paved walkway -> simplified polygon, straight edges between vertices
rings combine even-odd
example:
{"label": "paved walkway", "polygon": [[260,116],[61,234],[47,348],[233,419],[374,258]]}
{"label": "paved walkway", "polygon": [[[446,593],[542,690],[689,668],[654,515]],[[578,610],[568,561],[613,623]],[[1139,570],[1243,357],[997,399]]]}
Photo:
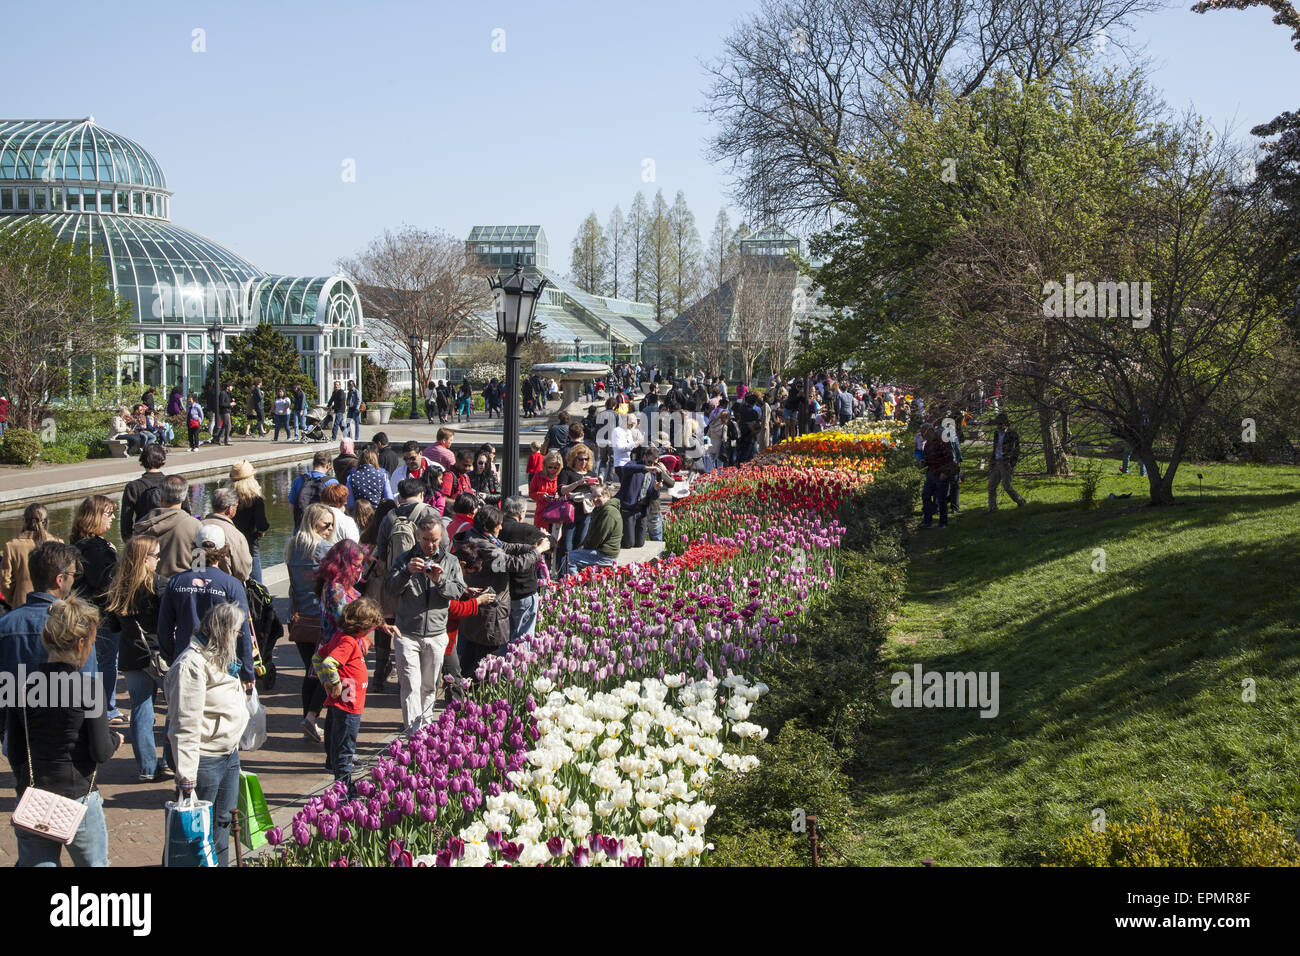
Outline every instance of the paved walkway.
{"label": "paved walkway", "polygon": [[[0,510],[19,508],[32,500],[51,501],[119,490],[142,473],[137,458],[97,459],[69,465],[40,465],[30,468],[0,466]],[[337,451],[338,441],[302,444],[286,441],[272,442],[269,431],[266,437],[233,436],[230,447],[205,445],[192,454],[187,448],[170,448],[166,470],[191,478],[226,473],[234,462],[246,457],[256,468],[309,460],[318,447]],[[497,446],[501,455],[505,426],[500,418],[487,419],[479,412],[471,422],[450,425],[456,432],[452,448],[474,448],[487,441]],[[409,439],[432,445],[440,426],[436,422],[430,426],[422,416],[418,421],[401,420],[382,425],[361,425],[361,439],[367,441],[382,430],[397,447]],[[553,414],[546,416],[526,417],[521,420],[520,451],[526,451],[532,441],[543,441],[548,424],[555,419]],[[558,411],[558,404],[551,403],[552,412]]]}

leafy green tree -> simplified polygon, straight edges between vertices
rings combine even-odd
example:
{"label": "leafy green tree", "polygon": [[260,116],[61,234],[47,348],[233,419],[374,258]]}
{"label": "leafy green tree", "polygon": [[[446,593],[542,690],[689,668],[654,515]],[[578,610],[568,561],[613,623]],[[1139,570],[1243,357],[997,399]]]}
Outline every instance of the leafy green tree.
{"label": "leafy green tree", "polygon": [[[309,396],[313,396],[315,387],[310,377],[302,370],[300,353],[288,339],[272,325],[260,322],[250,333],[227,340],[229,352],[221,357],[221,380],[223,388],[227,383],[232,384],[232,392],[241,408],[246,408],[254,377],[263,379],[263,390],[267,394],[266,405],[268,409],[277,389],[284,388],[287,392],[295,384],[299,384]],[[210,364],[205,382],[205,392],[213,386],[213,368]]]}
{"label": "leafy green tree", "polygon": [[37,431],[48,398],[66,392],[73,383],[89,383],[91,367],[104,370],[105,385],[116,385],[113,370],[124,339],[130,332],[132,305],[113,291],[108,268],[83,244],[62,243],[47,225],[34,223],[0,233],[0,377],[10,401],[10,423],[16,427]]}

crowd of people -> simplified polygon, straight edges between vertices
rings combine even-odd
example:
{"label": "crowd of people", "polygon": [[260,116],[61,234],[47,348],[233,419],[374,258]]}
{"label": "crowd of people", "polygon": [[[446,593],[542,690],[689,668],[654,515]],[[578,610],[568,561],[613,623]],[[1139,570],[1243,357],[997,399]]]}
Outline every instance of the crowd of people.
{"label": "crowd of people", "polygon": [[[424,411],[429,424],[433,423],[435,415],[439,424],[470,422],[474,401],[473,389],[468,381],[462,381],[458,387],[453,387],[445,380],[428,380],[424,393]],[[558,398],[560,390],[556,380],[533,373],[523,377],[520,384],[520,402],[524,416],[546,415],[549,402]],[[481,388],[485,416],[490,419],[504,417],[504,404],[509,398],[507,383],[492,376]]]}
{"label": "crowd of people", "polygon": [[[90,495],[79,506],[67,544],[50,535],[47,508],[34,502],[0,558],[0,589],[10,609],[0,617],[0,673],[80,673],[99,682],[103,707],[49,700],[10,707],[0,722],[20,796],[33,785],[86,804],[86,815],[68,853],[77,865],[106,865],[107,836],[94,774],[127,742],[141,784],[164,783],[213,803],[218,861],[225,865],[240,771],[239,742],[249,718],[248,695],[273,666],[271,653],[282,629],[303,663],[300,733],[324,751],[324,767],[350,788],[367,694],[396,693],[405,733],[430,721],[437,702],[459,694],[484,658],[532,638],[547,590],[559,577],[617,563],[622,552],[663,538],[663,508],[697,473],[743,463],[781,438],[845,424],[854,418],[920,420],[914,452],[926,470],[922,526],[956,511],[966,412],[953,408],[930,412],[902,389],[846,375],[769,382],[761,391],[704,374],[664,377],[656,367],[625,366],[599,388],[583,422],[562,411],[529,455],[527,490],[501,487],[492,444],[453,450],[455,430],[445,423],[430,446],[412,440],[395,448],[382,431],[364,446],[345,434],[335,454],[321,449],[288,489],[294,525],[283,551],[290,608],[283,628],[264,585],[261,542],[271,529],[260,485],[249,462],[238,461],[211,495],[208,515],[193,516],[189,481],[166,471],[167,446],[157,439],[135,441],[143,471],[119,496]],[[1010,483],[1020,439],[1000,414],[992,443],[988,506],[995,509],[998,486],[1023,505]],[[56,865],[60,846],[19,829],[19,865]],[[461,398],[443,383],[431,383],[428,414],[448,423]],[[298,403],[280,391],[272,406],[276,429],[293,435]],[[343,420],[355,423],[353,387],[336,389]],[[521,387],[521,401],[538,401],[548,392],[541,381]],[[160,741],[155,733],[155,707],[160,690],[168,703]],[[107,539],[114,520],[120,520],[121,550]],[[116,700],[120,673],[127,701]],[[146,424],[153,406],[140,403]]]}

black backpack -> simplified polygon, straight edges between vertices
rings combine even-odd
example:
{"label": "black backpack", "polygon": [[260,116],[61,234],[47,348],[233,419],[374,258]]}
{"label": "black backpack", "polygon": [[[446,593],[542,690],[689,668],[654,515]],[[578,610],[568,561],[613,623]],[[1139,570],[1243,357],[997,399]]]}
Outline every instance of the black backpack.
{"label": "black backpack", "polygon": [[295,521],[295,527],[301,524],[302,517],[308,507],[321,499],[326,480],[325,476],[308,475],[300,487],[298,495],[293,504]]}
{"label": "black backpack", "polygon": [[148,483],[143,492],[137,497],[134,508],[133,524],[138,523],[156,509],[161,508],[161,494],[162,482]]}

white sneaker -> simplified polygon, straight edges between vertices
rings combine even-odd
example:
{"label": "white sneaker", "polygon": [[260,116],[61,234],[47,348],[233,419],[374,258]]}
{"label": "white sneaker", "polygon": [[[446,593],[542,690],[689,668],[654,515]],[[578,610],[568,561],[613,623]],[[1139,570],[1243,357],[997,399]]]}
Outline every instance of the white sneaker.
{"label": "white sneaker", "polygon": [[322,742],[322,737],[321,732],[318,726],[308,718],[304,717],[300,722],[300,726],[303,730],[304,736],[318,743]]}

